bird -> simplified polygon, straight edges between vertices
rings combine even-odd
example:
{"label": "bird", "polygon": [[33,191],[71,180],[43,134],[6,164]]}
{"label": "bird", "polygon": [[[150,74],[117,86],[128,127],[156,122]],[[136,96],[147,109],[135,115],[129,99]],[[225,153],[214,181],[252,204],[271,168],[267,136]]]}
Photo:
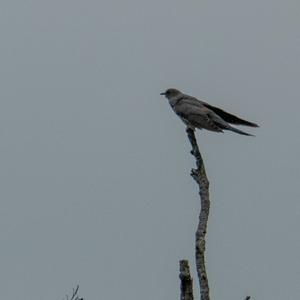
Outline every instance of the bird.
{"label": "bird", "polygon": [[251,127],[259,127],[259,125],[255,123],[245,120],[227,112],[217,107],[213,106],[194,97],[183,93],[175,88],[169,88],[165,92],[159,93],[168,99],[170,105],[173,110],[186,125],[186,126],[194,131],[197,127],[197,129],[204,129],[215,132],[223,132],[224,130],[228,130],[242,135],[249,136],[253,136],[253,135],[231,126],[231,124],[248,126]]}

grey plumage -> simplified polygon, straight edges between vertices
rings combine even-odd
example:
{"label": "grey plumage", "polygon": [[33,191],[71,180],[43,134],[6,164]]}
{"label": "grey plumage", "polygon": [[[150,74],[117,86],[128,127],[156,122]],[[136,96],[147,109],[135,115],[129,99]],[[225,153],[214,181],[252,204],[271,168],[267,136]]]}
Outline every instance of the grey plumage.
{"label": "grey plumage", "polygon": [[254,123],[244,120],[221,109],[208,104],[208,103],[199,100],[194,97],[184,94],[176,89],[169,89],[160,95],[164,95],[168,100],[170,105],[174,111],[181,119],[186,125],[194,130],[196,128],[201,129],[205,129],[216,132],[223,132],[223,130],[229,130],[236,133],[249,136],[253,136],[252,135],[236,128],[230,125],[231,124],[241,125],[253,127],[258,127],[258,125]]}

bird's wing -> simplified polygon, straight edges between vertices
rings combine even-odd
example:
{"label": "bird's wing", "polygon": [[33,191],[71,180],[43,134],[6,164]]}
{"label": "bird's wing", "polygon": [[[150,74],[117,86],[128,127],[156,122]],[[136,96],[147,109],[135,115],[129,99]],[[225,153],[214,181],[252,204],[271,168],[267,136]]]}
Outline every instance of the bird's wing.
{"label": "bird's wing", "polygon": [[[177,115],[187,122],[193,126],[201,129],[204,128],[210,130],[221,132],[223,126],[223,129],[225,128],[227,123],[220,118],[212,111],[206,107],[199,101],[193,98],[182,98],[173,108]],[[217,124],[223,125],[222,127]]]}
{"label": "bird's wing", "polygon": [[177,115],[188,125],[201,129],[205,129],[217,132],[223,132],[223,130],[229,130],[243,135],[252,136],[249,134],[233,127],[217,113],[209,108],[200,101],[194,98],[183,98],[178,102],[177,102],[173,108]]}
{"label": "bird's wing", "polygon": [[211,110],[209,110],[208,115],[212,123],[213,121],[214,125],[221,129],[224,129],[232,131],[239,134],[249,136],[254,136],[246,132],[240,130],[232,126],[226,121],[213,111]]}
{"label": "bird's wing", "polygon": [[200,107],[203,106],[207,108],[212,111],[220,117],[225,121],[232,124],[248,126],[253,127],[260,127],[256,123],[250,122],[246,120],[240,118],[221,109],[217,107],[211,105],[194,97],[186,95],[185,99],[184,97],[185,102],[190,104],[191,105]]}
{"label": "bird's wing", "polygon": [[211,105],[207,103],[201,101],[202,105],[203,105],[214,112],[219,116],[225,121],[232,124],[248,126],[253,127],[260,127],[256,124],[240,118],[221,109],[217,107]]}

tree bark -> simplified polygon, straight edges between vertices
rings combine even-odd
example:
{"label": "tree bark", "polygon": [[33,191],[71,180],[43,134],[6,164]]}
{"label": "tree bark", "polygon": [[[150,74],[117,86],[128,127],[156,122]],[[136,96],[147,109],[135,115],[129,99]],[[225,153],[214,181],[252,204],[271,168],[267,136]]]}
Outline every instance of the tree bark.
{"label": "tree bark", "polygon": [[196,164],[197,168],[191,170],[191,175],[198,185],[199,187],[199,192],[201,203],[201,207],[199,217],[199,221],[198,226],[196,232],[195,251],[196,267],[200,286],[201,300],[209,300],[209,287],[205,264],[205,245],[206,243],[205,238],[207,230],[207,225],[209,213],[210,206],[209,193],[209,182],[206,175],[205,167],[203,161],[195,136],[194,132],[191,128],[187,128],[186,132],[190,141],[192,148],[191,154],[196,158]]}

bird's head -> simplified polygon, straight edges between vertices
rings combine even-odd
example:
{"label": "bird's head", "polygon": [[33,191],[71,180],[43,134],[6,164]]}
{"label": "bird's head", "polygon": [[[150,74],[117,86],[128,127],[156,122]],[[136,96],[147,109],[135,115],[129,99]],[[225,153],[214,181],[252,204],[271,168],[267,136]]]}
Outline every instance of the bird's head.
{"label": "bird's head", "polygon": [[178,90],[173,88],[169,88],[171,89],[168,89],[164,92],[160,93],[160,95],[164,95],[167,99],[177,98],[177,97],[182,95],[182,93]]}

